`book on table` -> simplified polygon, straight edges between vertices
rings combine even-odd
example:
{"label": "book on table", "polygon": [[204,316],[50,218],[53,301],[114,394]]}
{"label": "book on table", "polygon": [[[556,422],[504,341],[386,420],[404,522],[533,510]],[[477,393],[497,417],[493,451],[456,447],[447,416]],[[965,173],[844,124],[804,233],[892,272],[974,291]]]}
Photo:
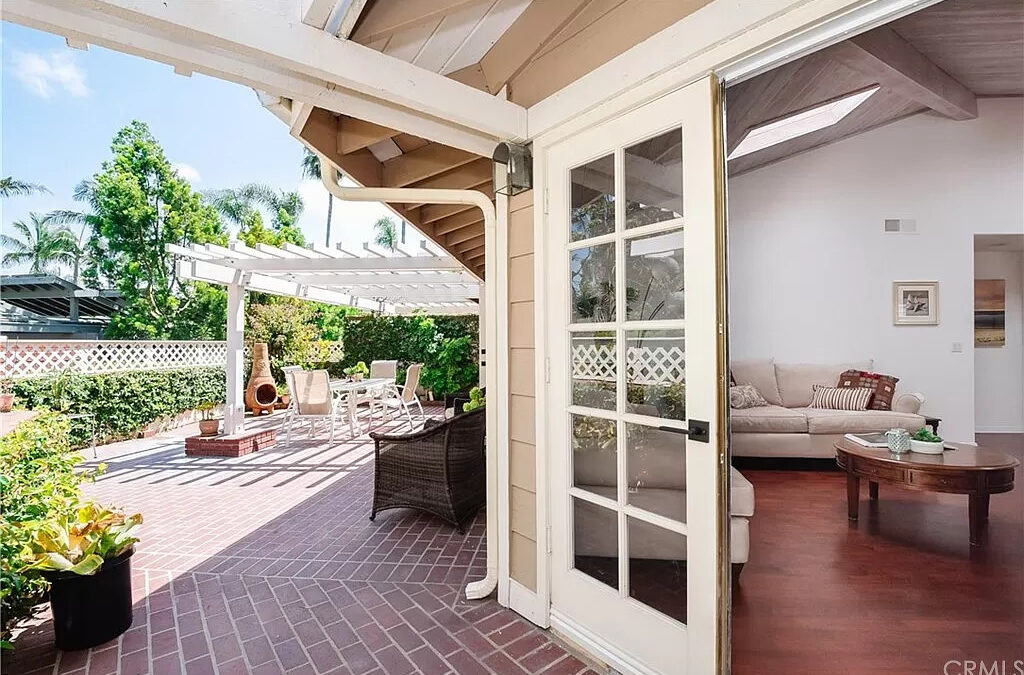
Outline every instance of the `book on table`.
{"label": "book on table", "polygon": [[846,434],[845,438],[865,447],[874,448],[884,448],[888,447],[886,434],[882,431],[877,433],[872,433]]}

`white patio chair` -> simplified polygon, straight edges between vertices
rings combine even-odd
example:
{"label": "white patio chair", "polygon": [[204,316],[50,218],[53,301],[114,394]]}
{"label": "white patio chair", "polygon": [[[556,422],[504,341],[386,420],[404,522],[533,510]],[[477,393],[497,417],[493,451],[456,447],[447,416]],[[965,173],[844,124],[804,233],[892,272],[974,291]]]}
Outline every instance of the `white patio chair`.
{"label": "white patio chair", "polygon": [[285,417],[284,425],[288,425],[295,410],[295,403],[296,397],[294,393],[294,382],[292,376],[294,372],[302,370],[301,366],[295,365],[281,367],[281,369],[285,377],[285,382],[289,392],[289,401],[284,413]]}
{"label": "white patio chair", "polygon": [[[388,384],[368,390],[357,399],[357,405],[366,404],[369,408],[369,422],[372,426],[374,409],[380,409],[382,413],[381,421],[384,422],[384,408],[374,405],[375,400],[386,396],[392,385]],[[369,367],[369,380],[385,378],[394,381],[397,371],[397,360],[373,360]]]}
{"label": "white patio chair", "polygon": [[[305,419],[310,419],[310,438],[314,436],[317,422],[324,420],[330,424],[330,442],[334,442],[337,418],[346,404],[345,396],[332,394],[329,375],[326,370],[304,371],[300,369],[291,371],[291,378],[294,388],[290,389],[295,408],[288,421],[286,445],[290,445],[292,425],[296,422]],[[350,431],[354,436],[353,421],[349,420]]]}
{"label": "white patio chair", "polygon": [[375,400],[372,405],[381,407],[383,413],[388,416],[392,410],[404,412],[412,430],[414,426],[411,409],[413,402],[418,407],[420,419],[425,416],[421,405],[416,394],[423,365],[422,363],[410,365],[406,372],[406,380],[400,392],[396,385],[391,385],[384,396]]}
{"label": "white patio chair", "polygon": [[382,378],[386,378],[395,379],[397,372],[397,360],[373,360],[369,367],[369,379]]}

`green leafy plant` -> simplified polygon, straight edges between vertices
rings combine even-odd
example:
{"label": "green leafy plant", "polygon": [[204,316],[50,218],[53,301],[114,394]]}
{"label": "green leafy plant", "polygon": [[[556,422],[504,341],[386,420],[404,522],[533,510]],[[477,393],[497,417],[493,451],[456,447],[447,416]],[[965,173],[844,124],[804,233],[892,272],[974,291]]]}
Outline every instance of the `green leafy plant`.
{"label": "green leafy plant", "polygon": [[319,307],[296,299],[277,299],[264,303],[251,303],[247,312],[246,334],[256,342],[265,342],[268,346],[272,374],[277,383],[285,380],[281,368],[290,365],[298,365],[306,369],[322,368],[330,356],[330,341],[322,339],[324,332],[318,325],[317,321],[321,314]]}
{"label": "green leafy plant", "polygon": [[486,404],[486,399],[482,391],[479,387],[473,387],[470,391],[470,400],[463,404],[463,412],[469,412],[484,407]]}
{"label": "green leafy plant", "polygon": [[433,391],[436,397],[455,392],[464,391],[479,381],[479,370],[476,361],[476,348],[470,335],[442,340],[435,350],[428,352],[429,358],[425,364],[421,381],[422,386]]}
{"label": "green leafy plant", "polygon": [[215,401],[207,400],[196,406],[196,410],[202,413],[202,420],[209,420],[213,419],[213,412],[218,404]]}
{"label": "green leafy plant", "polygon": [[0,394],[9,394],[14,393],[14,383],[13,379],[9,378],[2,378],[0,381]]}
{"label": "green leafy plant", "polygon": [[66,571],[81,575],[91,575],[99,571],[104,562],[123,554],[139,540],[132,532],[144,521],[141,514],[126,515],[121,511],[100,506],[90,502],[81,506],[72,514],[65,514],[42,523],[34,530],[34,536],[22,554],[29,562],[28,568],[44,571]]}
{"label": "green leafy plant", "polygon": [[364,361],[360,361],[353,365],[343,370],[346,375],[350,376],[360,375],[365,376],[369,374],[369,369]]}
{"label": "green leafy plant", "polygon": [[66,417],[53,413],[45,413],[20,424],[10,433],[0,438],[0,614],[2,618],[1,640],[4,647],[8,649],[11,631],[17,624],[31,615],[34,607],[41,602],[48,585],[38,570],[29,568],[21,554],[33,539],[39,523],[73,514],[80,499],[80,484],[96,474],[76,469],[82,456],[71,451],[69,439],[70,426]]}
{"label": "green leafy plant", "polygon": [[934,433],[926,427],[922,427],[912,435],[912,439],[924,442],[928,442],[939,443],[944,442],[942,438]]}
{"label": "green leafy plant", "polygon": [[286,382],[281,384],[277,385],[277,390],[279,397],[289,396],[290,392],[289,388]]}

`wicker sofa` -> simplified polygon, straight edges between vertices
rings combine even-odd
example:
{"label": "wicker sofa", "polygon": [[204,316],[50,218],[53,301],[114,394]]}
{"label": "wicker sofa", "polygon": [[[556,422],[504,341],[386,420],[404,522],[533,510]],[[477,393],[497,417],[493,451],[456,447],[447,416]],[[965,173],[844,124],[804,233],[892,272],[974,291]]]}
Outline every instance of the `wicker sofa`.
{"label": "wicker sofa", "polygon": [[481,408],[406,434],[370,433],[375,445],[374,499],[370,519],[374,520],[378,512],[394,508],[411,508],[433,514],[454,525],[463,533],[465,525],[485,503],[486,491],[484,443],[485,439],[485,409]]}

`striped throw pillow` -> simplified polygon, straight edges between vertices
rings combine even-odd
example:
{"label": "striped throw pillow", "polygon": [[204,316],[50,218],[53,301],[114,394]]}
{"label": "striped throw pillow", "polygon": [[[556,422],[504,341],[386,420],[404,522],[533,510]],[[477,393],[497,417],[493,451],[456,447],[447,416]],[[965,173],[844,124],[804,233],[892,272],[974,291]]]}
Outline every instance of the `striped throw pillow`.
{"label": "striped throw pillow", "polygon": [[809,407],[813,408],[839,410],[866,410],[869,401],[873,393],[873,389],[865,388],[837,387],[829,387],[822,385],[814,385],[812,399]]}

